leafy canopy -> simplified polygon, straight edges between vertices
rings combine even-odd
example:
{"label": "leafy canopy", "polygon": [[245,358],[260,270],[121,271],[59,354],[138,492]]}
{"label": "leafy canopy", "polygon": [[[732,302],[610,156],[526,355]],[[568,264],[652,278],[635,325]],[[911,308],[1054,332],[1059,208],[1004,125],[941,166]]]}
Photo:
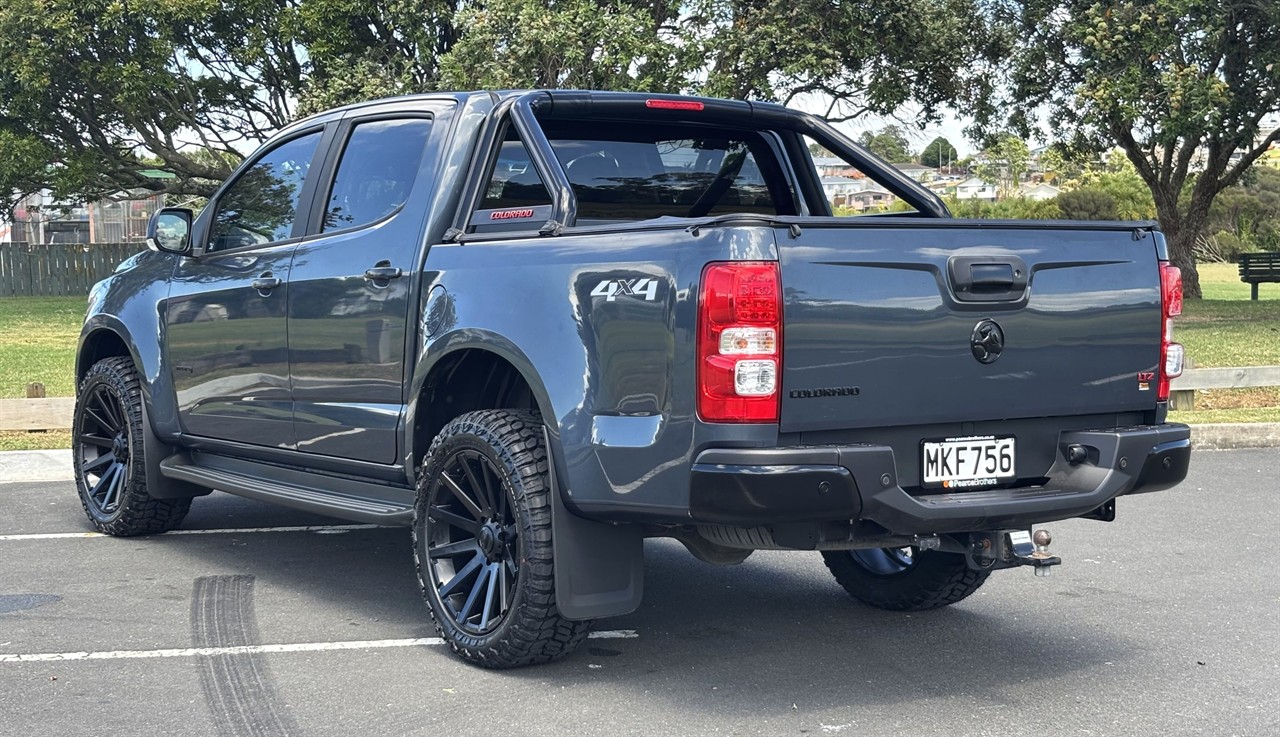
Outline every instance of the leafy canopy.
{"label": "leafy canopy", "polygon": [[894,125],[884,127],[877,131],[864,131],[858,141],[868,149],[887,161],[894,163],[908,162],[912,159],[910,142],[901,127]]}
{"label": "leafy canopy", "polygon": [[922,151],[920,155],[920,164],[932,168],[940,168],[954,165],[958,159],[957,150],[946,137],[938,136],[931,141]]}
{"label": "leafy canopy", "polygon": [[[914,102],[927,122],[966,88],[965,67],[958,59],[980,58],[992,48],[984,42],[983,0],[869,0],[857,3],[802,0],[783,4],[756,0],[546,0],[145,0],[128,3],[112,0],[0,0],[0,160],[0,209],[14,196],[49,187],[58,198],[89,199],[128,188],[208,196],[241,158],[272,132],[303,115],[345,103],[395,94],[438,90],[507,87],[568,87],[677,92],[788,102],[826,101],[828,118],[845,119],[867,112],[887,114]],[[159,167],[178,175],[172,180],[149,179],[142,170]]]}
{"label": "leafy canopy", "polygon": [[1193,251],[1217,194],[1237,181],[1273,142],[1280,140],[1280,131],[1263,131],[1261,121],[1280,110],[1280,4],[1271,0],[997,0],[989,17],[1001,30],[992,34],[988,58],[1006,55],[1008,63],[987,67],[991,81],[976,88],[966,104],[981,134],[1009,126],[1026,135],[1044,114],[1055,138],[1066,139],[1076,150],[1103,151],[1119,145],[1150,192],[1174,262],[1182,268],[1188,297],[1200,295]]}

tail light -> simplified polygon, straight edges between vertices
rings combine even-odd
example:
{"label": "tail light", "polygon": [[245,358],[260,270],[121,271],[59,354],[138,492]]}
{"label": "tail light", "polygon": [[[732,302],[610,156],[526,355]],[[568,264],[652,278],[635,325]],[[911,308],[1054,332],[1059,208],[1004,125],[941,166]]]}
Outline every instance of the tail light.
{"label": "tail light", "polygon": [[777,262],[742,261],[710,263],[702,274],[697,345],[698,415],[703,421],[733,423],[776,423],[779,417],[782,302]]}
{"label": "tail light", "polygon": [[1169,397],[1171,380],[1182,374],[1184,359],[1184,346],[1172,341],[1172,318],[1181,314],[1183,301],[1183,285],[1180,269],[1165,262],[1160,262],[1162,316],[1161,325],[1161,345],[1160,362],[1157,389],[1157,400],[1167,401]]}

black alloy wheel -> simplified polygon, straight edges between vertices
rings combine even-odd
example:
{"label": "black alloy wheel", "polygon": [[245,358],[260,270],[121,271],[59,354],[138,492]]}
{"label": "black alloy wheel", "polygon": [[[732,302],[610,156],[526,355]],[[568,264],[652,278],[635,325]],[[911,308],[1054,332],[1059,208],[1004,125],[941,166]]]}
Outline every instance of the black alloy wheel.
{"label": "black alloy wheel", "polygon": [[178,526],[189,510],[191,498],[157,499],[147,494],[144,439],[151,429],[145,427],[140,384],[133,362],[124,356],[102,359],[90,368],[79,386],[72,424],[74,473],[79,497],[87,517],[98,531],[112,536],[131,536],[168,531]]}
{"label": "black alloy wheel", "polygon": [[859,549],[847,551],[850,557],[870,574],[882,576],[891,576],[900,575],[908,571],[915,563],[913,549],[909,547],[901,548],[879,548]]}
{"label": "black alloy wheel", "polygon": [[487,455],[475,449],[459,449],[448,458],[429,491],[432,500],[427,513],[430,520],[427,548],[432,585],[452,620],[462,631],[475,635],[488,634],[504,619],[511,607],[519,572],[519,533],[501,476]]}
{"label": "black alloy wheel", "polygon": [[131,446],[126,418],[128,413],[121,399],[113,391],[111,385],[100,383],[93,387],[83,399],[77,427],[76,459],[87,489],[84,497],[91,515],[108,519],[118,511],[130,470]]}
{"label": "black alloy wheel", "polygon": [[569,654],[585,640],[593,622],[564,619],[556,607],[552,519],[553,489],[550,483],[549,458],[540,415],[527,410],[484,410],[464,414],[449,422],[436,436],[419,469],[413,528],[413,548],[420,587],[436,629],[455,653],[473,663],[490,668],[507,668],[548,662]]}

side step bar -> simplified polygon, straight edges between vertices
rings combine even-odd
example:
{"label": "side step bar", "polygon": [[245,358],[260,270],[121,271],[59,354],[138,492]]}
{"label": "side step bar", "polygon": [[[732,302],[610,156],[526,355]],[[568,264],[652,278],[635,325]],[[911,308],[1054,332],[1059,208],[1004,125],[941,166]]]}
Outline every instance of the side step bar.
{"label": "side step bar", "polygon": [[[248,471],[261,470],[263,466],[201,453],[177,453],[163,460],[159,470],[164,477],[309,512],[360,522],[384,525],[408,525],[412,523],[414,491],[344,478],[324,476],[282,467],[270,467],[273,478],[267,479]],[[393,495],[403,497],[403,502],[386,498]],[[324,488],[317,487],[317,482],[323,482]]]}

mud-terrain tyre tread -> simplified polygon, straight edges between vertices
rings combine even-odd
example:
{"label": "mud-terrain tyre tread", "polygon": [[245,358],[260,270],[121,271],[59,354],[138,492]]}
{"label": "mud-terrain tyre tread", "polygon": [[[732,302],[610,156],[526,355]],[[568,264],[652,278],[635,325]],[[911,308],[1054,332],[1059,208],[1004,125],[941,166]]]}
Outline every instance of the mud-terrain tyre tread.
{"label": "mud-terrain tyre tread", "polygon": [[985,583],[991,571],[972,570],[968,567],[964,555],[916,550],[914,564],[905,572],[887,576],[870,572],[852,557],[848,551],[826,551],[822,553],[825,564],[837,581],[853,598],[872,607],[892,611],[924,611],[938,608],[959,602],[972,594]]}
{"label": "mud-terrain tyre tread", "polygon": [[[73,416],[73,461],[78,497],[89,520],[98,531],[110,536],[125,537],[161,533],[178,528],[190,509],[192,499],[155,499],[147,493],[143,434],[150,431],[143,422],[141,385],[133,361],[127,357],[111,357],[100,360],[89,369],[80,385]],[[109,514],[100,514],[88,501],[88,488],[79,455],[81,444],[78,439],[82,431],[84,406],[92,389],[99,384],[105,385],[110,393],[119,401],[127,427],[129,446],[126,480],[117,509]]]}
{"label": "mud-terrain tyre tread", "polygon": [[[588,636],[594,621],[572,621],[561,617],[556,606],[554,579],[549,462],[540,414],[526,410],[484,410],[464,414],[449,422],[436,436],[422,462],[418,476],[412,535],[415,568],[420,588],[436,630],[455,653],[470,662],[486,668],[503,669],[550,662],[573,652]],[[425,533],[430,483],[439,466],[447,461],[459,442],[474,438],[491,447],[496,466],[505,477],[504,490],[520,525],[519,546],[521,557],[511,609],[500,626],[486,635],[478,636],[462,631],[442,607],[434,589],[425,548],[428,537]]]}

